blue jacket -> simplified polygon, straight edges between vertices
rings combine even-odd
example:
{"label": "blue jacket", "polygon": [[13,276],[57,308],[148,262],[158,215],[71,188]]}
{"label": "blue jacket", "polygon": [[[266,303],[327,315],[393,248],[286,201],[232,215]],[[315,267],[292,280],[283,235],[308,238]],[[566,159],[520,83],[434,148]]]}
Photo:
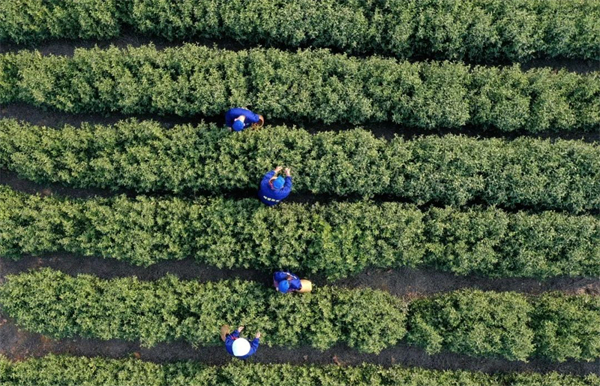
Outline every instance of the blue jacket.
{"label": "blue jacket", "polygon": [[251,125],[260,121],[259,115],[254,113],[249,110],[241,108],[232,108],[226,112],[225,117],[226,127],[232,127],[234,120],[240,116],[245,116],[244,129],[250,127]]}
{"label": "blue jacket", "polygon": [[[239,338],[240,333],[237,329],[232,333],[227,335],[225,343],[226,349],[230,355],[234,356],[232,347],[235,340]],[[235,358],[242,359],[246,359],[253,355],[257,350],[259,346],[259,338],[256,338],[250,342],[251,347],[249,353],[244,356]]]}
{"label": "blue jacket", "polygon": [[258,195],[260,200],[266,205],[271,206],[278,204],[282,200],[286,198],[290,193],[292,189],[292,177],[285,177],[285,183],[282,189],[278,190],[272,189],[269,184],[269,180],[276,174],[274,170],[267,173],[263,178],[261,182],[259,191]]}
{"label": "blue jacket", "polygon": [[289,282],[290,286],[290,290],[288,291],[297,291],[301,289],[302,287],[301,281],[300,281],[299,277],[289,272],[279,271],[275,272],[273,277],[274,285],[278,286],[279,282],[284,281],[282,280],[287,280],[287,276],[289,275],[291,276],[291,280]]}

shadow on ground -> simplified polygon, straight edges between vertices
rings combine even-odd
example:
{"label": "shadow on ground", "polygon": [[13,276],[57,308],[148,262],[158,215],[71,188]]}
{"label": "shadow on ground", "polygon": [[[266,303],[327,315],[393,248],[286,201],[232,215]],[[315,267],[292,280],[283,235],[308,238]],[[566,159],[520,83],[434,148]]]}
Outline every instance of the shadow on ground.
{"label": "shadow on ground", "polygon": [[[329,284],[347,288],[360,288],[367,287],[385,291],[399,297],[411,298],[466,288],[477,288],[482,290],[505,291],[512,291],[531,294],[538,294],[548,291],[562,291],[567,293],[600,295],[600,278],[558,277],[542,281],[530,278],[500,278],[494,279],[475,275],[461,276],[432,269],[399,268],[386,270],[378,269],[368,269],[354,277],[331,282],[323,277],[305,272],[295,272],[310,279],[318,286]],[[272,283],[271,272],[248,269],[222,269],[197,263],[191,258],[178,261],[165,261],[146,268],[135,266],[113,259],[106,259],[98,257],[85,257],[64,253],[56,253],[40,257],[26,256],[18,260],[0,259],[0,284],[6,276],[44,267],[49,267],[71,275],[90,274],[106,279],[120,277],[135,276],[141,280],[155,280],[169,273],[183,279],[205,282],[236,278],[255,281],[268,285]]]}
{"label": "shadow on ground", "polygon": [[[359,127],[372,132],[375,137],[390,140],[397,136],[409,139],[425,135],[443,135],[452,134],[483,138],[504,138],[509,140],[524,136],[546,139],[582,140],[589,143],[600,141],[600,129],[595,131],[549,131],[537,133],[531,133],[522,131],[506,132],[495,129],[483,129],[471,126],[456,128],[449,128],[427,129],[405,126],[390,122],[368,123],[357,125],[341,123],[327,125],[320,123],[267,118],[269,125],[281,125],[294,126],[304,129],[313,134],[325,131],[339,132]],[[67,125],[78,127],[84,122],[103,125],[110,125],[129,118],[135,118],[141,120],[154,120],[169,128],[179,124],[190,124],[197,125],[202,122],[213,123],[220,125],[224,125],[224,118],[220,116],[199,116],[183,117],[171,115],[165,116],[154,114],[140,115],[136,116],[113,113],[109,115],[97,114],[78,114],[68,113],[33,106],[23,103],[11,103],[0,107],[0,118],[11,118],[27,122],[36,125],[58,128]]]}
{"label": "shadow on ground", "polygon": [[[337,346],[323,352],[307,347],[293,349],[261,347],[251,361],[262,363],[321,364],[358,365],[364,363],[380,364],[384,366],[399,365],[420,367],[441,370],[463,370],[480,371],[488,373],[507,372],[545,372],[554,371],[576,375],[600,374],[600,361],[590,362],[576,362],[554,363],[539,359],[535,359],[527,363],[496,359],[474,358],[463,355],[448,353],[429,355],[422,349],[404,344],[400,344],[377,354],[364,354],[344,346]],[[235,360],[230,357],[222,347],[194,348],[189,344],[183,342],[165,343],[149,348],[142,348],[136,343],[113,340],[107,341],[88,339],[74,339],[52,340],[37,334],[28,333],[20,330],[9,320],[0,314],[0,355],[4,355],[13,360],[21,360],[32,356],[37,357],[51,353],[84,356],[99,356],[112,358],[135,357],[143,360],[162,363],[184,360],[193,360],[209,365],[223,365]]]}

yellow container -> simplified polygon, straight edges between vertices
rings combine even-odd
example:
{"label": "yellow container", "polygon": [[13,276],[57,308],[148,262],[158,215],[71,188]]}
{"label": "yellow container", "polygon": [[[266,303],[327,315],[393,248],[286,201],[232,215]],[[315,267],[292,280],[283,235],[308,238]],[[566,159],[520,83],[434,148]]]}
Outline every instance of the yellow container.
{"label": "yellow container", "polygon": [[312,282],[308,280],[304,279],[301,279],[301,283],[302,287],[298,292],[301,293],[308,293],[312,291]]}

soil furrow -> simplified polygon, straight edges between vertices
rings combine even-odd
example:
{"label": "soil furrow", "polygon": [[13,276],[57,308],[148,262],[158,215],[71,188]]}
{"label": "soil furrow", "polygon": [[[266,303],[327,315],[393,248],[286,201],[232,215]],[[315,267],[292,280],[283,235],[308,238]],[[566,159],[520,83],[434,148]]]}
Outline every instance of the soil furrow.
{"label": "soil furrow", "polygon": [[[20,177],[16,173],[0,167],[0,185],[5,185],[16,191],[28,194],[39,194],[43,196],[54,195],[72,198],[91,199],[95,197],[108,197],[123,194],[130,198],[134,198],[139,195],[157,197],[183,197],[191,199],[202,196],[210,197],[217,195],[210,192],[196,191],[190,191],[175,195],[171,192],[163,191],[144,193],[139,193],[132,190],[122,189],[112,190],[97,188],[75,188],[66,186],[59,183],[37,183]],[[364,200],[363,196],[355,195],[337,196],[329,194],[312,194],[308,192],[294,192],[284,201],[288,203],[312,204],[319,203],[326,204],[333,201],[353,202]],[[256,190],[240,190],[219,194],[217,196],[229,199],[241,199],[256,198]],[[375,203],[391,202],[412,204],[413,202],[404,198],[392,196],[378,195],[368,199]],[[525,211],[529,213],[540,213],[546,210],[524,206],[519,206],[508,208],[501,205],[495,206],[509,213],[515,213],[519,211]],[[416,206],[424,211],[431,207],[446,207],[447,205],[437,202],[432,202]],[[469,203],[464,207],[475,206],[489,206],[484,202],[474,201]],[[600,210],[588,210],[584,214],[600,216]],[[556,212],[562,212],[559,210],[552,210]]]}
{"label": "soil furrow", "polygon": [[[59,39],[35,45],[18,45],[7,43],[0,43],[0,54],[14,52],[21,50],[37,50],[44,55],[52,55],[73,56],[75,48],[92,48],[96,46],[103,48],[114,46],[120,48],[125,48],[129,46],[137,47],[150,44],[154,44],[157,48],[161,49],[180,46],[185,43],[190,43],[234,51],[252,48],[231,38],[215,39],[193,39],[181,41],[171,41],[158,37],[145,36],[126,30],[121,36],[107,40],[77,40]],[[570,72],[584,74],[600,70],[600,61],[593,60],[562,58],[545,58],[533,60],[520,64],[525,71],[534,68],[550,67],[557,70],[564,69]],[[298,49],[274,45],[267,46],[285,51],[294,51]],[[508,66],[513,64],[509,62],[498,62],[496,63],[487,63],[481,65],[489,65]],[[425,57],[415,57],[407,60],[413,62],[430,59]],[[358,55],[349,55],[363,58],[373,55],[373,53]],[[335,53],[343,53],[338,49],[329,49]]]}
{"label": "soil furrow", "polygon": [[[537,359],[526,362],[517,362],[500,359],[476,358],[458,354],[448,353],[429,355],[422,349],[404,344],[400,344],[377,354],[364,354],[344,346],[337,346],[323,352],[307,347],[293,349],[261,347],[251,361],[263,363],[324,364],[359,365],[363,363],[379,364],[384,366],[397,365],[413,366],[441,370],[463,370],[480,371],[488,373],[507,372],[547,372],[554,371],[582,376],[589,374],[600,374],[600,360],[589,363],[570,361],[558,363]],[[52,340],[41,335],[19,330],[11,320],[0,314],[0,354],[14,360],[21,360],[30,357],[37,357],[49,354],[66,354],[82,356],[99,356],[113,358],[120,358],[132,356],[148,361],[162,363],[183,360],[193,360],[209,365],[224,365],[232,360],[223,347],[194,348],[189,344],[183,342],[165,343],[149,348],[141,348],[138,343],[114,340],[106,341],[78,338],[72,339]]]}
{"label": "soil furrow", "polygon": [[[535,295],[548,291],[562,291],[574,294],[587,294],[600,295],[600,278],[558,277],[542,281],[530,278],[498,278],[494,279],[476,276],[458,276],[451,273],[429,269],[400,268],[396,269],[370,269],[354,277],[339,280],[332,283],[318,275],[306,275],[317,285],[329,284],[349,288],[367,287],[386,291],[398,297],[411,298],[466,288],[477,288],[483,290],[522,292]],[[71,275],[84,274],[92,274],[105,279],[130,276],[135,276],[142,280],[155,280],[171,273],[182,279],[197,280],[202,282],[236,278],[260,282],[266,285],[271,285],[271,273],[249,269],[237,269],[227,270],[196,263],[192,258],[183,260],[162,262],[146,268],[135,266],[112,259],[105,259],[98,257],[84,257],[66,253],[55,253],[39,257],[26,256],[18,260],[0,259],[0,284],[4,281],[6,275],[15,274],[42,267],[49,267]]]}
{"label": "soil furrow", "polygon": [[111,197],[117,193],[104,189],[87,188],[89,189],[67,187],[57,183],[40,184],[27,180],[18,177],[17,173],[12,172],[5,169],[0,168],[0,185],[5,185],[11,187],[13,190],[28,194],[54,195],[75,198]]}
{"label": "soil furrow", "polygon": [[[202,122],[207,122],[219,124],[224,124],[224,118],[220,116],[207,117],[203,116],[186,117],[172,116],[163,116],[152,114],[141,116],[128,116],[121,114],[112,114],[108,116],[100,114],[74,114],[51,110],[47,110],[22,103],[11,103],[0,107],[0,118],[12,118],[27,122],[31,124],[59,128],[67,124],[78,127],[85,121],[94,124],[109,125],[128,118],[136,118],[140,120],[153,120],[159,122],[168,128],[178,124],[198,124]],[[600,130],[593,132],[576,131],[572,132],[556,132],[548,131],[535,134],[522,132],[504,132],[492,129],[482,130],[475,127],[468,126],[460,128],[448,128],[432,130],[406,127],[393,123],[371,123],[357,126],[372,132],[374,136],[391,140],[396,136],[400,136],[409,139],[420,136],[431,135],[461,134],[472,137],[487,138],[503,138],[508,140],[523,136],[538,138],[581,140],[589,143],[600,142]],[[317,123],[277,120],[279,119],[269,120],[268,125],[293,125],[304,129],[313,134],[325,131],[341,132],[356,127],[346,124],[336,124],[326,125]]]}

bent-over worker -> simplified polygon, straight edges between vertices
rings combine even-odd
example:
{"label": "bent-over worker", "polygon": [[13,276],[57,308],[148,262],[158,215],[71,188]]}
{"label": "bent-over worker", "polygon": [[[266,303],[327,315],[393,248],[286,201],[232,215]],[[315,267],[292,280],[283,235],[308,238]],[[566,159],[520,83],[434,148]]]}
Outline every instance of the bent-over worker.
{"label": "bent-over worker", "polygon": [[225,116],[226,126],[236,131],[241,131],[251,126],[261,127],[264,123],[264,119],[262,115],[256,114],[248,109],[242,108],[232,108],[226,112]]}
{"label": "bent-over worker", "polygon": [[244,328],[243,326],[238,327],[232,334],[228,325],[221,326],[221,338],[225,343],[226,350],[231,355],[237,358],[245,360],[254,354],[258,348],[261,335],[259,331],[255,336],[251,343],[247,339],[239,337]]}
{"label": "bent-over worker", "polygon": [[309,280],[299,279],[299,277],[289,272],[283,271],[276,271],[273,276],[273,282],[276,290],[284,294],[291,292],[307,293],[312,291],[312,284]]}
{"label": "bent-over worker", "polygon": [[292,180],[290,168],[285,168],[286,177],[278,176],[278,173],[283,169],[280,165],[277,168],[265,174],[260,184],[260,187],[258,195],[261,202],[268,206],[273,206],[277,204],[287,197],[288,197],[292,189]]}

